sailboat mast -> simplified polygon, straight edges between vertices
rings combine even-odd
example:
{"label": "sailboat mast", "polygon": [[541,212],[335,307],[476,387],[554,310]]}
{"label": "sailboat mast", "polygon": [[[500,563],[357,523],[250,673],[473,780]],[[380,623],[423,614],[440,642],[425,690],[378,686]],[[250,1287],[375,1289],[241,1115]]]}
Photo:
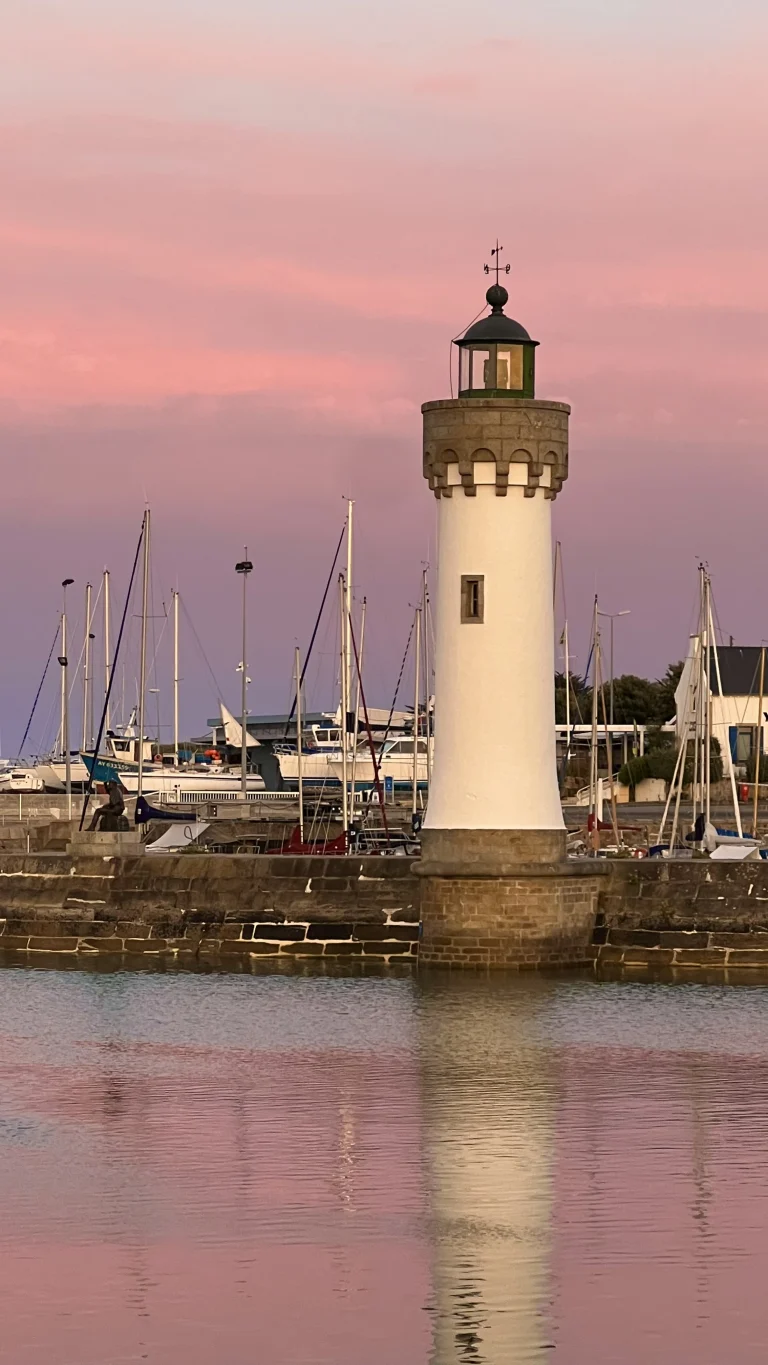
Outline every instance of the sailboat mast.
{"label": "sailboat mast", "polygon": [[758,721],[755,734],[755,767],[753,801],[753,811],[752,834],[753,838],[757,839],[760,771],[760,765],[762,754],[763,708],[765,681],[765,662],[766,648],[762,645],[761,654],[759,692]]}
{"label": "sailboat mast", "polygon": [[141,648],[140,667],[139,709],[138,767],[137,796],[141,797],[143,793],[145,706],[147,625],[150,560],[150,511],[147,507],[144,514],[143,573],[142,598]]}
{"label": "sailboat mast", "polygon": [[174,763],[178,768],[179,762],[179,594],[177,589],[173,594],[174,661],[173,698],[174,716]]}
{"label": "sailboat mast", "polygon": [[73,579],[66,579],[62,581],[63,601],[61,623],[61,655],[59,661],[61,666],[62,682],[62,706],[61,729],[62,744],[65,767],[65,786],[67,801],[67,819],[72,820],[72,799],[71,762],[69,738],[69,701],[68,678],[66,588],[73,583]]}
{"label": "sailboat mast", "polygon": [[564,626],[563,636],[564,652],[565,685],[566,693],[565,703],[566,725],[567,733],[566,738],[566,762],[568,755],[568,751],[570,747],[570,665],[568,635],[568,624],[566,619]]}
{"label": "sailboat mast", "polygon": [[561,586],[561,590],[563,613],[563,631],[559,641],[563,644],[564,661],[566,739],[563,772],[563,781],[567,775],[567,771],[570,756],[571,738],[570,656],[569,651],[567,607],[566,600],[561,541],[557,540],[555,547],[553,582],[553,610],[556,618],[558,582]]}
{"label": "sailboat mast", "polygon": [[704,789],[706,772],[705,749],[706,726],[705,711],[707,693],[706,682],[706,662],[704,648],[705,596],[704,595],[704,572],[703,565],[699,565],[699,605],[698,650],[695,662],[694,676],[695,684],[694,726],[695,742],[691,822],[695,827],[699,805],[704,813],[705,805]]}
{"label": "sailboat mast", "polygon": [[365,630],[367,606],[367,599],[363,597],[361,609],[361,619],[359,657],[359,670],[356,685],[355,712],[354,719],[352,753],[351,758],[351,793],[352,809],[354,813],[354,807],[356,787],[356,775],[357,753],[359,738],[359,724],[361,689],[362,681],[360,676],[363,665],[365,641]]}
{"label": "sailboat mast", "polygon": [[91,598],[92,588],[91,584],[87,582],[85,592],[85,629],[84,652],[83,685],[82,741],[81,748],[86,749],[88,745],[89,733],[89,701],[91,680],[90,676],[91,644]]}
{"label": "sailboat mast", "polygon": [[297,751],[297,764],[299,815],[300,843],[304,844],[304,812],[303,789],[302,752],[302,710],[300,650],[296,645],[295,652],[296,717]]}
{"label": "sailboat mast", "polygon": [[104,693],[106,705],[105,718],[105,729],[109,732],[110,724],[109,696],[111,671],[110,648],[110,575],[109,570],[105,568],[103,572],[103,607],[104,663],[105,674],[104,681]]}
{"label": "sailboat mast", "polygon": [[346,726],[346,718],[348,707],[346,653],[349,636],[346,612],[346,591],[344,573],[339,573],[339,598],[341,647],[340,652],[341,725],[342,759],[342,809],[343,829],[346,836],[349,824],[348,811],[348,781],[347,760],[348,756]]}
{"label": "sailboat mast", "polygon": [[417,809],[418,781],[418,746],[419,724],[420,682],[421,637],[421,608],[417,608],[415,615],[415,649],[414,653],[415,663],[414,696],[413,747],[412,782],[412,809],[415,816]]}
{"label": "sailboat mast", "polygon": [[66,643],[66,614],[63,610],[60,619],[60,653],[59,657],[60,673],[60,724],[57,742],[59,760],[63,762],[65,754],[65,716],[67,708]]}
{"label": "sailboat mast", "polygon": [[[62,671],[63,693],[62,734],[62,744],[64,752],[65,772],[65,783],[68,811],[67,818],[71,821],[72,813],[71,762],[69,736],[68,675],[67,642],[67,619],[66,606],[62,614]],[[66,604],[66,587],[64,591]]]}
{"label": "sailboat mast", "polygon": [[704,748],[705,820],[708,825],[711,820],[711,746],[712,724],[712,687],[711,650],[709,634],[710,612],[710,585],[708,573],[704,569],[702,575],[704,624],[702,636],[703,664],[705,687],[705,719]]}
{"label": "sailboat mast", "polygon": [[350,499],[348,503],[347,532],[347,553],[344,628],[344,658],[346,699],[346,709],[343,722],[343,738],[345,749],[348,745],[347,714],[351,702],[352,680],[352,655],[351,632],[353,588],[353,516],[354,502]]}
{"label": "sailboat mast", "polygon": [[[708,587],[707,600],[709,629],[712,642],[712,654],[715,670],[718,693],[720,697],[724,697],[717,645],[712,606],[711,583],[707,574],[707,583]],[[743,836],[742,824],[737,792],[733,758],[729,765],[729,775],[735,823],[739,837]]]}
{"label": "sailboat mast", "polygon": [[592,639],[593,651],[591,740],[590,775],[590,812],[593,816],[594,826],[592,843],[593,849],[599,848],[599,830],[597,810],[597,777],[599,768],[598,757],[597,662],[599,644],[598,599],[595,595],[593,613],[593,628]]}
{"label": "sailboat mast", "polygon": [[425,734],[427,743],[426,758],[427,788],[431,780],[431,763],[430,680],[429,600],[428,573],[426,566],[423,571],[422,610],[423,645],[425,714]]}

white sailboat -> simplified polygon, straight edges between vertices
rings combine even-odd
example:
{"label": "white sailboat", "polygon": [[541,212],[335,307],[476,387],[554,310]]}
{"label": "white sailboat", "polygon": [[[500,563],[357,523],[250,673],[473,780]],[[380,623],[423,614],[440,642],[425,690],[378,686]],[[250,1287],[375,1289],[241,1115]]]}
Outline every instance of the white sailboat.
{"label": "white sailboat", "polygon": [[[224,736],[227,747],[241,750],[243,737],[242,725],[221,701],[219,707],[222,726],[224,730]],[[248,732],[246,727],[245,743],[247,747],[261,747],[260,742]]]}
{"label": "white sailboat", "polygon": [[[179,763],[178,699],[179,677],[178,654],[178,592],[174,592],[173,622],[174,626],[174,754],[165,756],[153,750],[152,742],[145,736],[140,744],[143,706],[142,699],[146,673],[145,658],[142,659],[139,705],[132,714],[128,725],[120,733],[107,733],[104,751],[97,756],[92,753],[83,753],[86,766],[94,769],[95,781],[118,780],[129,796],[142,796],[168,804],[197,804],[203,801],[236,801],[243,798],[242,772],[240,765],[224,768],[217,762]],[[220,711],[227,744],[239,749],[242,745],[242,728],[228,709],[220,702]],[[245,786],[246,799],[257,796],[265,790],[264,778],[259,774],[247,774]],[[145,543],[145,584],[148,577],[148,515],[147,511],[147,533]],[[259,747],[259,741],[246,734],[246,745]],[[146,615],[146,586],[143,595],[142,616]],[[142,652],[147,648],[143,630]]]}

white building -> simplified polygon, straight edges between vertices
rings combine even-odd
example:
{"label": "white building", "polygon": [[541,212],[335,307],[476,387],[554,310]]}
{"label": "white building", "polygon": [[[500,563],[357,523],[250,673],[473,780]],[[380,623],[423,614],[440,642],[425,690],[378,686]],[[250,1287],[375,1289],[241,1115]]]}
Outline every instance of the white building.
{"label": "white building", "polygon": [[[725,776],[733,763],[737,775],[741,775],[753,752],[758,724],[761,728],[760,753],[765,753],[766,713],[768,709],[768,666],[765,673],[762,722],[760,716],[760,681],[762,648],[730,645],[711,650],[706,671],[712,715],[712,734],[719,741]],[[676,692],[676,725],[678,737],[682,737],[688,695],[699,664],[700,639],[698,635],[691,637],[689,651]]]}

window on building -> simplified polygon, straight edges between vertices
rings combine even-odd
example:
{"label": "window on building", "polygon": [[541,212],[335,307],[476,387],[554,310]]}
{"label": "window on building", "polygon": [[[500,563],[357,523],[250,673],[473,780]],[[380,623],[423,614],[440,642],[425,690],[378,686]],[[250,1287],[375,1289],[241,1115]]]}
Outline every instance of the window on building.
{"label": "window on building", "polygon": [[482,623],[484,618],[484,576],[463,575],[461,579],[461,623]]}
{"label": "window on building", "polygon": [[749,761],[752,753],[754,737],[754,728],[751,726],[738,726],[736,729],[736,744],[735,761],[738,763],[745,763]]}

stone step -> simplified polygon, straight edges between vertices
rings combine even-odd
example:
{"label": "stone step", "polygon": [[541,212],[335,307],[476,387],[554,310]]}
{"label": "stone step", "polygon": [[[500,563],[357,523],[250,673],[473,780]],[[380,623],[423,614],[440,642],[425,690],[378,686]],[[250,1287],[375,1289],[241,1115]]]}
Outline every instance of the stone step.
{"label": "stone step", "polygon": [[94,831],[74,831],[66,845],[66,853],[71,854],[93,854],[99,856],[131,856],[144,852],[144,845],[139,832],[134,830],[114,832]]}

